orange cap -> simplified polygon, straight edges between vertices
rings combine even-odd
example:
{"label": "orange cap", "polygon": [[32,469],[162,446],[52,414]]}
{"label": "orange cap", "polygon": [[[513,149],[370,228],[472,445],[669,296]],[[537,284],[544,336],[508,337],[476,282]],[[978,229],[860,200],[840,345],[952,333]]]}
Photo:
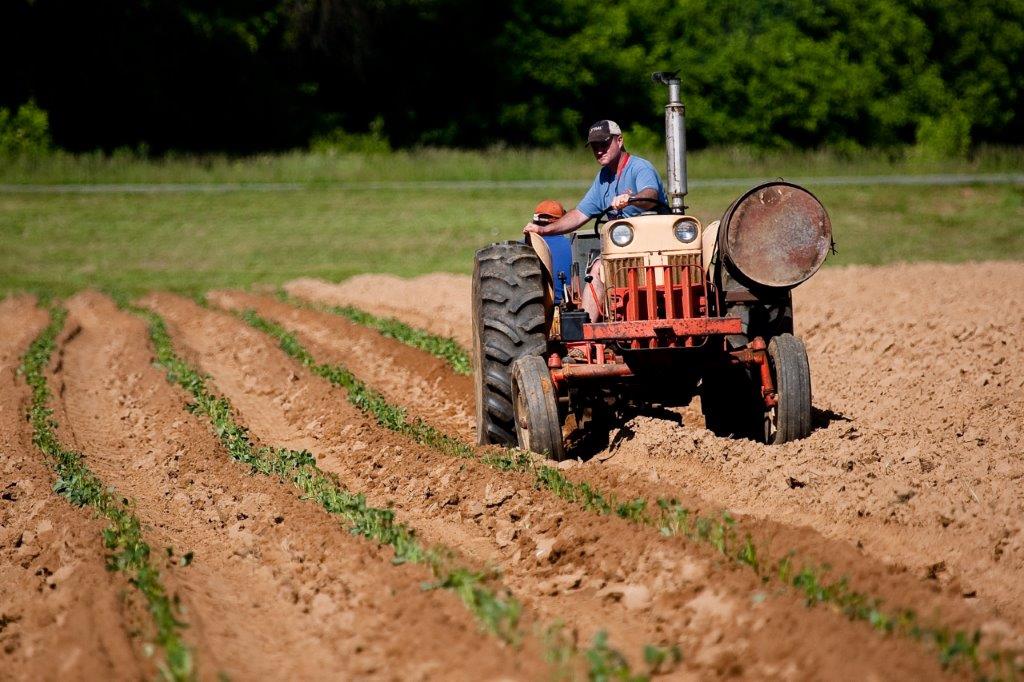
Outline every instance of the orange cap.
{"label": "orange cap", "polygon": [[566,212],[563,206],[560,202],[553,200],[543,200],[535,207],[534,214],[534,221],[541,219],[553,220],[563,217]]}

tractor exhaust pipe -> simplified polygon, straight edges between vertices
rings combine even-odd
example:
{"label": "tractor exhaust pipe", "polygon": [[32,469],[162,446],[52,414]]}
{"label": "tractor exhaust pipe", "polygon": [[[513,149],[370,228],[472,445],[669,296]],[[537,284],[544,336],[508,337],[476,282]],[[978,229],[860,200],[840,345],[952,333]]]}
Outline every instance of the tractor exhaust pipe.
{"label": "tractor exhaust pipe", "polygon": [[669,207],[672,213],[681,214],[685,212],[684,198],[687,192],[686,146],[685,133],[685,107],[680,100],[680,80],[677,72],[657,72],[652,75],[652,81],[669,86],[669,100],[665,107],[665,124],[667,163],[667,191]]}

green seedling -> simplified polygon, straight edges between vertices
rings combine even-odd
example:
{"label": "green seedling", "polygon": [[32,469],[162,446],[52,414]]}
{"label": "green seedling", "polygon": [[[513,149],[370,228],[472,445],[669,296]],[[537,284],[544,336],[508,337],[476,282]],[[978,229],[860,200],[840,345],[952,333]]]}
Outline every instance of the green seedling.
{"label": "green seedling", "polygon": [[352,306],[333,306],[311,302],[288,294],[282,289],[278,289],[277,296],[281,300],[295,306],[341,316],[355,323],[375,330],[383,336],[428,353],[445,361],[455,373],[469,376],[472,372],[471,360],[465,350],[452,338],[439,336],[409,326],[395,318],[381,318]]}
{"label": "green seedling", "polygon": [[617,505],[615,511],[616,515],[629,521],[640,524],[648,524],[648,519],[646,510],[647,502],[642,497],[634,500]]}
{"label": "green seedling", "polygon": [[[393,549],[395,563],[423,563],[431,569],[437,581],[434,587],[452,590],[488,631],[508,642],[517,643],[521,637],[518,626],[522,606],[508,594],[491,589],[486,583],[486,576],[452,565],[451,552],[436,548],[425,548],[410,528],[396,521],[393,510],[370,507],[362,494],[354,494],[342,488],[335,477],[320,470],[310,452],[254,446],[246,429],[235,422],[231,404],[225,397],[216,395],[208,388],[207,379],[177,355],[162,319],[151,311],[135,308],[134,312],[148,320],[150,337],[156,350],[157,364],[165,370],[168,380],[179,385],[190,393],[194,401],[189,407],[193,412],[204,416],[211,422],[211,427],[233,459],[249,465],[254,472],[276,476],[292,483],[309,499],[313,500],[330,513],[346,520],[351,532]],[[362,393],[360,399],[367,409],[383,409],[379,397],[371,393]],[[395,423],[403,423],[404,415],[397,413],[388,418]]]}
{"label": "green seedling", "polygon": [[653,674],[666,673],[670,671],[682,661],[682,654],[680,650],[677,646],[667,647],[659,647],[652,645],[647,645],[644,649],[644,659],[650,673]]}
{"label": "green seedling", "polygon": [[130,504],[104,485],[86,466],[80,454],[63,448],[55,432],[56,424],[47,405],[53,397],[44,374],[56,345],[56,338],[63,326],[67,313],[61,306],[51,308],[50,323],[31,344],[23,359],[20,369],[33,393],[28,416],[33,432],[32,441],[46,456],[57,475],[54,490],[77,506],[90,506],[110,523],[102,532],[104,547],[110,551],[106,563],[108,570],[123,572],[144,597],[155,627],[155,644],[165,653],[160,665],[161,674],[168,680],[192,680],[195,674],[191,650],[183,641],[180,631],[187,626],[180,620],[176,600],[169,597],[161,581],[159,572],[151,560],[151,548],[142,538],[141,525]]}
{"label": "green seedling", "polygon": [[589,665],[588,678],[592,682],[643,682],[648,679],[648,675],[632,675],[628,663],[622,654],[608,645],[606,632],[601,631],[596,634],[593,644],[585,653]]}
{"label": "green seedling", "polygon": [[476,459],[499,471],[524,473],[532,476],[536,486],[584,509],[602,515],[614,514],[632,523],[655,527],[665,536],[680,535],[713,548],[728,559],[747,566],[765,580],[775,579],[803,594],[809,607],[824,604],[834,607],[852,620],[863,621],[880,633],[898,633],[916,640],[934,644],[944,667],[965,663],[978,673],[984,665],[1009,672],[1014,680],[1024,669],[1015,660],[1015,653],[1003,651],[982,653],[969,643],[981,640],[979,632],[949,631],[941,626],[923,626],[911,610],[885,611],[880,600],[851,589],[843,578],[825,585],[820,581],[827,569],[806,565],[795,571],[792,554],[782,557],[769,571],[762,564],[762,553],[748,534],[737,547],[736,520],[727,510],[718,518],[695,516],[675,500],[660,498],[652,505],[642,498],[620,503],[612,494],[594,488],[587,483],[570,481],[561,470],[537,462],[530,454],[517,449],[487,449],[480,453],[472,446],[435,429],[419,419],[409,420],[404,410],[391,404],[341,365],[322,364],[286,329],[259,316],[251,310],[239,314],[247,323],[276,339],[283,350],[317,375],[346,390],[351,403],[389,429],[407,436],[416,442],[453,456]]}
{"label": "green seedling", "polygon": [[[335,477],[319,469],[311,452],[253,446],[246,429],[234,422],[232,406],[225,397],[214,395],[207,385],[207,379],[177,355],[165,325],[159,315],[145,309],[130,308],[148,321],[150,337],[156,350],[157,364],[165,370],[168,381],[178,384],[189,392],[195,401],[188,408],[208,418],[214,431],[233,458],[250,466],[253,471],[291,481],[307,498],[315,500],[326,510],[348,520],[352,532],[393,548],[395,563],[425,563],[432,571],[437,581],[426,585],[424,589],[447,589],[453,591],[487,631],[516,646],[523,637],[519,627],[522,605],[505,591],[499,592],[487,586],[487,576],[455,565],[453,552],[441,547],[423,548],[411,529],[396,521],[393,510],[369,507],[361,494],[353,494],[343,489]],[[280,334],[281,348],[333,383],[347,387],[350,400],[363,411],[374,414],[382,425],[409,433],[418,441],[453,455],[473,456],[472,448],[435,430],[421,422],[408,423],[403,411],[388,404],[381,395],[369,389],[343,368],[317,365],[295,338],[248,310],[242,317],[258,328]]]}
{"label": "green seedling", "polygon": [[576,647],[564,630],[564,623],[559,620],[544,629],[541,636],[544,645],[545,659],[553,668],[553,679],[560,681],[572,679],[572,664],[577,655]]}

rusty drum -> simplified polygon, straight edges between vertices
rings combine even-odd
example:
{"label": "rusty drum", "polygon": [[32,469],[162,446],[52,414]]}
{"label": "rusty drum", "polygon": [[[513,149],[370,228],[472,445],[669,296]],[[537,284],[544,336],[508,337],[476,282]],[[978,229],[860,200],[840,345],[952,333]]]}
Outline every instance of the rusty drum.
{"label": "rusty drum", "polygon": [[815,196],[801,186],[779,181],[759,185],[746,192],[730,206],[722,219],[718,237],[718,247],[726,262],[743,277],[763,286],[785,288],[796,286],[813,275],[823,263],[832,243],[830,219],[825,209]]}

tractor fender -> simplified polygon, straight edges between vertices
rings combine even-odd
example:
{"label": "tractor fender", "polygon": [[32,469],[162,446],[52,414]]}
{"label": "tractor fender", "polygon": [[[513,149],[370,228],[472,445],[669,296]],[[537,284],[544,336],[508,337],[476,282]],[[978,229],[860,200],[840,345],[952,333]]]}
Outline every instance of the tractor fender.
{"label": "tractor fender", "polygon": [[712,261],[717,247],[718,235],[721,220],[716,220],[704,228],[702,235],[702,256],[704,269],[707,276],[711,276]]}
{"label": "tractor fender", "polygon": [[534,233],[528,233],[528,242],[542,263],[545,274],[545,282],[547,289],[546,301],[550,310],[551,304],[561,303],[562,293],[558,274],[563,273],[567,282],[570,276],[572,261],[572,250],[570,238],[563,235],[542,237]]}
{"label": "tractor fender", "polygon": [[545,288],[544,303],[545,310],[551,310],[554,302],[553,269],[551,250],[543,237],[535,233],[531,232],[527,234],[527,242],[537,255],[541,262],[544,274],[544,284]]}

